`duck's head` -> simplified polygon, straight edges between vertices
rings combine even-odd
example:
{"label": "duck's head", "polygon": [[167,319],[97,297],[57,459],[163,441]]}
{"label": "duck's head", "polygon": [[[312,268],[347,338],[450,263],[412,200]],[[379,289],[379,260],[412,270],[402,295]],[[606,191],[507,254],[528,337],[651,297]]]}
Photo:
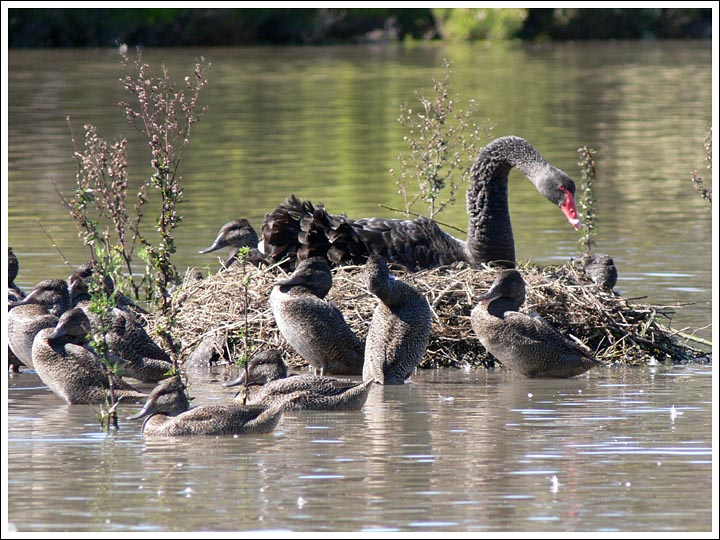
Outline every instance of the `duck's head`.
{"label": "duck's head", "polygon": [[330,268],[326,259],[322,257],[312,257],[299,262],[292,274],[286,279],[279,281],[275,284],[280,286],[282,291],[286,291],[293,287],[302,287],[310,290],[316,296],[323,299],[329,292],[332,286],[332,273]]}
{"label": "duck's head", "polygon": [[245,247],[256,248],[259,242],[258,235],[247,219],[241,218],[227,223],[221,228],[215,240],[211,246],[198,252],[199,254],[209,253],[225,247],[231,247],[240,248]]}
{"label": "duck's head", "polygon": [[8,283],[11,288],[14,284],[14,281],[17,276],[19,272],[19,263],[17,258],[13,251],[12,247],[8,247],[8,256],[7,260],[8,264]]}
{"label": "duck's head", "polygon": [[32,291],[23,299],[12,303],[11,307],[27,304],[40,304],[50,313],[58,317],[70,307],[70,297],[67,284],[64,280],[56,279],[50,279],[38,283]]}
{"label": "duck's head", "polygon": [[241,368],[241,373],[239,377],[233,380],[223,383],[223,386],[228,387],[236,386],[247,382],[248,385],[263,385],[271,381],[287,377],[287,368],[282,358],[280,350],[275,348],[270,348],[257,353],[248,361],[247,370]]}
{"label": "duck's head", "polygon": [[496,277],[488,291],[477,298],[481,304],[488,305],[494,301],[502,299],[510,301],[518,307],[512,308],[517,309],[524,303],[526,295],[526,288],[525,283],[520,273],[514,269],[509,269],[503,271]]}
{"label": "duck's head", "polygon": [[64,312],[60,317],[52,333],[48,335],[47,340],[54,340],[63,337],[67,338],[76,343],[83,343],[88,340],[88,336],[91,332],[91,324],[89,319],[82,309],[77,307]]}
{"label": "duck's head", "polygon": [[190,408],[189,400],[185,391],[186,387],[178,375],[160,381],[151,392],[143,408],[137,414],[128,417],[128,420],[138,419],[155,414],[164,414],[170,416],[175,416],[184,412]]}
{"label": "duck's head", "polygon": [[[86,262],[75,269],[67,279],[69,287],[70,300],[73,306],[77,305],[79,302],[90,299],[90,286],[95,270],[92,262]],[[115,288],[113,280],[109,275],[105,275],[103,279],[103,287],[105,292],[108,296],[112,294]]]}
{"label": "duck's head", "polygon": [[388,285],[389,281],[395,278],[391,275],[385,258],[377,255],[371,255],[366,262],[364,275],[367,288],[371,292],[377,295],[379,291]]}

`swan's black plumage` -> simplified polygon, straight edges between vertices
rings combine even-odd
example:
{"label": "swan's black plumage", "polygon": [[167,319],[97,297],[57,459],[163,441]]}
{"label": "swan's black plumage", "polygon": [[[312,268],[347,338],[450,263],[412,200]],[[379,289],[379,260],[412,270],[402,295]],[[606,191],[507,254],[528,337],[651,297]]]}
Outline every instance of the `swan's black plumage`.
{"label": "swan's black plumage", "polygon": [[509,136],[494,140],[481,151],[471,170],[471,179],[466,198],[469,222],[466,241],[458,239],[445,232],[431,219],[422,217],[412,220],[373,218],[351,219],[344,215],[330,215],[321,204],[315,205],[291,195],[285,202],[265,216],[262,225],[262,236],[268,258],[274,263],[288,257],[287,267],[294,267],[296,261],[318,256],[324,257],[334,264],[363,264],[369,255],[377,255],[413,270],[428,268],[464,261],[474,264],[491,263],[512,267],[515,263],[514,240],[508,206],[508,174],[513,167],[518,168],[532,181],[539,193],[562,209],[570,223],[578,229],[581,225],[575,209],[575,184],[567,174],[551,165],[523,138]]}

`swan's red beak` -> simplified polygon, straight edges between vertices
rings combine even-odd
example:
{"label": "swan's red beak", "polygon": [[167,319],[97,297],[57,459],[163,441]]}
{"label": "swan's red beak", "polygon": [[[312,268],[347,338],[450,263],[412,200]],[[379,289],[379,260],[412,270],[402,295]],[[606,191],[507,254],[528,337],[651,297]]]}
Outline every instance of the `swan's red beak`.
{"label": "swan's red beak", "polygon": [[576,230],[580,230],[583,225],[581,221],[578,217],[576,207],[575,200],[572,194],[568,191],[564,190],[565,196],[565,200],[560,205],[561,210],[562,210],[569,222]]}

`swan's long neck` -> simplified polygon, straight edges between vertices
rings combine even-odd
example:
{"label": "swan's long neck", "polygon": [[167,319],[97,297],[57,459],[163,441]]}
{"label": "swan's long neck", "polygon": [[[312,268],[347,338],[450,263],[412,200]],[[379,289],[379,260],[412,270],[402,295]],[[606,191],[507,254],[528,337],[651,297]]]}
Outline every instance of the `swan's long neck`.
{"label": "swan's long neck", "polygon": [[513,267],[515,262],[515,247],[508,203],[508,178],[511,168],[516,167],[528,176],[533,183],[549,166],[539,153],[525,140],[518,137],[509,136],[497,139],[486,146],[481,152],[471,169],[471,183],[468,189],[466,202],[469,219],[465,250],[469,261],[473,263],[491,262],[508,267]]}
{"label": "swan's long neck", "polygon": [[515,259],[514,241],[508,205],[508,175],[512,166],[502,154],[489,145],[480,154],[471,169],[471,180],[466,196],[468,220],[466,251],[470,262],[479,263],[497,261],[501,264],[504,260],[508,266],[513,266]]}

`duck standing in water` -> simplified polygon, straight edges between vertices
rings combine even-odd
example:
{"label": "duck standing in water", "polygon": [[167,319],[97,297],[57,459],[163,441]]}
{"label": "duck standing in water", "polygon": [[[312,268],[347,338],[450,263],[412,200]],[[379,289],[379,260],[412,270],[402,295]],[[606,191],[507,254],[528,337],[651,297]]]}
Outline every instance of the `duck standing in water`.
{"label": "duck standing in water", "polygon": [[200,406],[191,409],[185,390],[186,388],[179,376],[174,376],[158,383],[151,393],[141,411],[127,419],[136,419],[147,417],[142,426],[142,433],[146,436],[232,435],[272,432],[279,422],[284,410],[282,406],[266,407],[261,405],[241,406],[237,404]]}
{"label": "duck standing in water", "polygon": [[550,377],[565,378],[579,375],[600,364],[598,360],[550,326],[543,319],[532,317],[518,311],[525,301],[525,282],[517,270],[505,270],[495,280],[487,293],[480,296],[480,303],[472,310],[471,317],[472,326],[480,341],[489,353],[499,360],[505,367],[529,377]]}
{"label": "duck standing in water", "polygon": [[323,206],[300,200],[293,196],[265,216],[261,231],[267,256],[272,263],[290,257],[290,264],[314,256],[324,256],[335,265],[362,264],[370,254],[382,255],[391,263],[403,265],[412,271],[464,261],[473,265],[492,263],[507,267],[515,267],[515,248],[508,204],[508,181],[510,169],[516,168],[523,172],[534,185],[539,193],[561,209],[569,222],[576,230],[582,227],[576,211],[574,182],[567,174],[548,163],[532,145],[520,137],[506,136],[492,141],[481,150],[472,168],[466,196],[468,219],[467,240],[458,239],[443,231],[433,220],[423,217],[411,220],[376,218],[351,219],[343,215],[330,215]]}
{"label": "duck standing in water", "polygon": [[317,257],[302,261],[288,279],[277,282],[272,291],[269,300],[276,323],[282,335],[293,349],[316,369],[330,374],[351,375],[358,375],[362,374],[364,349],[363,344],[350,328],[338,308],[324,300],[332,285],[332,273],[325,259]]}
{"label": "duck standing in water", "polygon": [[[372,380],[361,382],[337,379],[332,377],[309,375],[296,375],[288,376],[287,369],[279,350],[274,348],[259,352],[250,360],[247,369],[247,378],[244,368],[237,379],[223,383],[226,388],[246,383],[250,386],[260,385],[259,389],[250,399],[249,403],[270,406],[280,403],[287,410],[359,410],[367,400]],[[241,398],[242,390],[235,399]]]}
{"label": "duck standing in water", "polygon": [[58,318],[70,307],[70,298],[66,281],[58,279],[50,279],[38,283],[32,291],[24,298],[9,304],[10,309],[7,322],[7,333],[9,346],[18,359],[28,367],[33,368],[32,349],[35,336],[43,329],[55,327],[58,322]]}
{"label": "duck standing in water", "polygon": [[230,248],[224,267],[226,268],[233,264],[237,259],[240,248],[245,247],[251,248],[249,259],[250,263],[256,266],[265,261],[265,255],[258,249],[259,239],[256,232],[247,219],[243,218],[231,221],[222,226],[215,240],[211,246],[198,252],[202,254],[213,252],[219,249],[226,247]]}
{"label": "duck standing in water", "polygon": [[[60,317],[55,328],[47,328],[40,331],[35,338],[32,349],[33,366],[41,380],[56,394],[62,398],[69,404],[104,404],[109,390],[108,375],[96,353],[87,345],[87,336],[91,330],[90,321],[81,308],[72,308]],[[142,402],[147,396],[141,393],[119,377],[111,374],[116,399],[134,402]]]}
{"label": "duck standing in water", "polygon": [[365,276],[367,288],[382,301],[376,306],[366,340],[363,373],[364,380],[373,379],[382,384],[403,384],[419,364],[426,350],[430,335],[432,317],[430,307],[424,296],[413,287],[391,275],[384,257],[371,256],[366,263]]}

